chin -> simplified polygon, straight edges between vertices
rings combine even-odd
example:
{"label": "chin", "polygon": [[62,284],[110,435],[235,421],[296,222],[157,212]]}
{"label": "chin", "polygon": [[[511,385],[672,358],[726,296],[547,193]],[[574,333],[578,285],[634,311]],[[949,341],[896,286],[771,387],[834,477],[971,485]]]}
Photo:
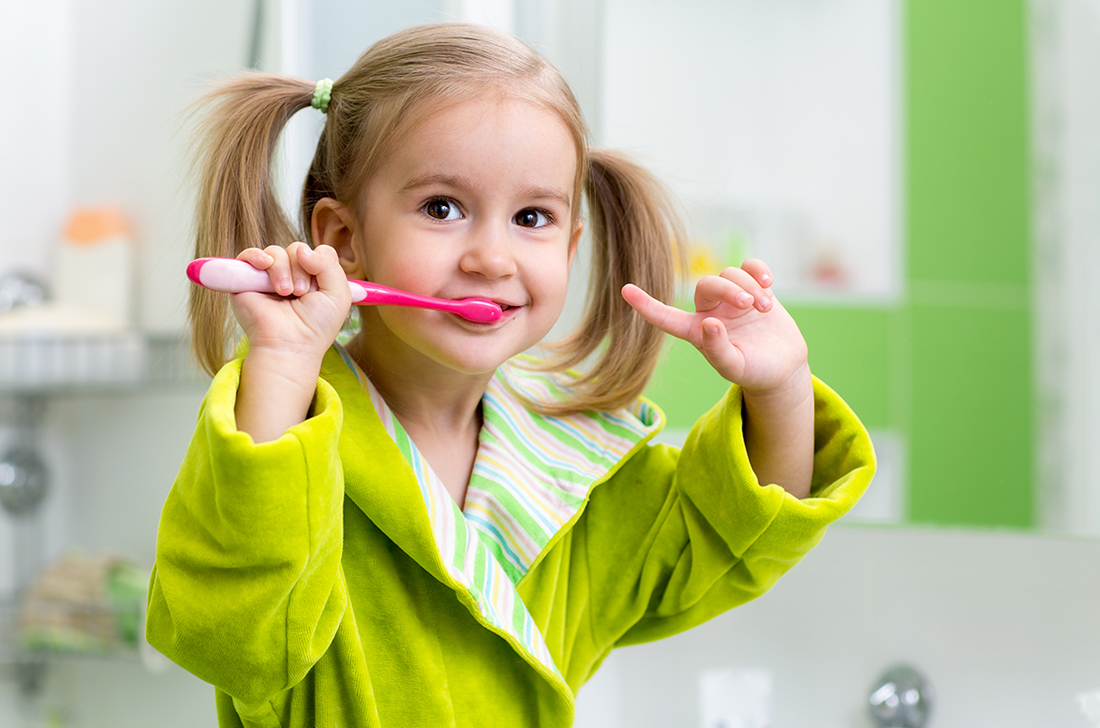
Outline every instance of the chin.
{"label": "chin", "polygon": [[493,372],[514,355],[508,355],[486,356],[486,352],[478,352],[471,356],[452,356],[441,362],[456,371],[465,374],[473,375],[488,374]]}
{"label": "chin", "polygon": [[476,342],[452,348],[446,351],[438,351],[431,357],[438,362],[457,372],[472,375],[477,375],[491,373],[508,360],[529,348],[502,347],[483,345]]}
{"label": "chin", "polygon": [[430,350],[421,350],[437,361],[444,364],[457,371],[470,374],[480,374],[493,371],[505,362],[539,344],[545,336],[545,332],[524,332],[524,336],[516,336],[514,331],[497,330],[470,337],[464,336],[453,338],[446,336],[438,338],[429,345]]}

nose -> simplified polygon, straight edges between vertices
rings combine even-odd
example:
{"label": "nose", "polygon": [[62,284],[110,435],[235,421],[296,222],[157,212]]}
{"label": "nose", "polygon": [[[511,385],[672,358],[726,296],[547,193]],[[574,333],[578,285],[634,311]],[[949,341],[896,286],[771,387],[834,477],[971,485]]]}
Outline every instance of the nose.
{"label": "nose", "polygon": [[495,230],[478,230],[472,235],[460,261],[460,266],[463,272],[481,276],[488,279],[506,278],[515,274],[517,270],[516,262],[512,254],[509,240],[506,232]]}

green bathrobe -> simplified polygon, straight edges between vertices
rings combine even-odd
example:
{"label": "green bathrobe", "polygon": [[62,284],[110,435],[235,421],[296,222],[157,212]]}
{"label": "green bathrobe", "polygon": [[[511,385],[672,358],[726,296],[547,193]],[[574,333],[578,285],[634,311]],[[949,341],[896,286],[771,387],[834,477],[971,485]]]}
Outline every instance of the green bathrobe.
{"label": "green bathrobe", "polygon": [[197,430],[163,510],[148,605],[147,634],[150,644],[215,688],[221,727],[566,727],[574,722],[574,695],[613,649],[679,633],[764,593],[820,540],[827,526],[854,506],[871,479],[875,463],[868,435],[850,409],[827,386],[815,381],[815,456],[812,495],[801,502],[774,485],[757,484],[743,443],[740,391],[736,386],[698,422],[681,450],[650,440],[663,423],[660,411],[645,401],[629,411],[560,419],[532,415],[518,404],[517,392],[529,398],[561,396],[563,377],[524,373],[511,364],[502,368],[482,403],[485,423],[464,512],[450,501],[380,398],[338,346],[326,356],[310,418],[275,441],[258,445],[234,428],[234,407],[241,361],[230,362],[215,378],[199,413]]}

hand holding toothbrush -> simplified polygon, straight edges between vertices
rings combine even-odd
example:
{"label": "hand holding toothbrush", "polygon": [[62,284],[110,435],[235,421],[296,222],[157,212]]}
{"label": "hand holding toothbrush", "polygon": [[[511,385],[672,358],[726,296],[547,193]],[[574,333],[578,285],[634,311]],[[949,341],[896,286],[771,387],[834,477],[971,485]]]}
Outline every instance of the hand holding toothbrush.
{"label": "hand holding toothbrush", "polygon": [[287,247],[247,248],[233,262],[242,261],[265,273],[276,295],[247,291],[231,296],[230,305],[249,345],[242,369],[235,409],[237,429],[250,434],[256,443],[277,439],[290,427],[305,420],[312,403],[323,357],[337,336],[351,306],[351,293],[335,249],[329,246],[319,246],[314,250],[304,243],[296,242]]}
{"label": "hand holding toothbrush", "polygon": [[[319,246],[318,251],[313,251],[302,243],[296,243],[286,250],[276,245],[262,251],[256,248],[247,249],[237,258],[198,258],[187,267],[187,276],[195,284],[212,290],[231,293],[267,293],[282,297],[281,302],[289,305],[300,318],[308,312],[301,305],[295,306],[296,301],[321,290],[306,262],[319,252],[327,254],[328,246]],[[454,300],[423,296],[365,281],[346,280],[352,303],[358,305],[378,305],[407,306],[439,310],[456,314],[472,322],[490,324],[499,320],[503,313],[500,304],[481,298]],[[254,313],[234,300],[234,314],[245,314],[250,323],[254,318]],[[344,310],[343,296],[339,296],[339,309]],[[333,281],[334,288],[340,287],[337,275]],[[242,321],[242,327],[248,331],[247,321]],[[297,258],[292,251],[297,245]]]}
{"label": "hand holding toothbrush", "polygon": [[[470,321],[481,323],[492,323],[502,318],[502,310],[499,304],[482,298],[467,298],[459,300],[444,299],[418,295],[370,282],[349,279],[347,282],[352,296],[352,303],[358,305],[383,305],[416,307],[446,311],[457,314]],[[275,293],[285,296],[299,296],[305,294],[298,290],[298,285],[286,281],[278,292],[269,273],[242,260],[225,258],[200,258],[192,261],[187,270],[188,277],[196,284],[213,290],[232,293],[249,292]],[[313,284],[306,292],[318,289]]]}
{"label": "hand holding toothbrush", "polygon": [[[277,245],[244,249],[236,259],[206,259],[207,265],[192,263],[188,269],[189,277],[194,275],[200,285],[217,290],[229,290],[238,294],[230,298],[232,310],[248,340],[250,350],[258,348],[309,356],[319,361],[338,334],[351,306],[351,293],[335,250],[328,246],[319,246],[315,249],[304,243],[296,242],[285,248]],[[202,278],[220,278],[215,274],[220,263],[223,270],[236,275],[222,276],[219,283],[236,282],[236,286],[215,286],[201,282]],[[251,286],[238,285],[250,279]]]}
{"label": "hand holding toothbrush", "polygon": [[[314,249],[299,241],[285,248],[278,246],[245,249],[237,258],[199,258],[188,266],[187,275],[196,285],[233,294],[231,308],[250,344],[244,365],[249,375],[243,376],[237,409],[238,427],[258,439],[273,439],[304,417],[313,396],[313,387],[325,352],[334,341],[351,305],[386,305],[409,306],[447,311],[477,323],[490,324],[502,318],[501,306],[485,299],[469,298],[456,301],[422,296],[363,281],[346,280],[335,249],[323,244]],[[295,413],[289,418],[281,415],[285,412]]]}

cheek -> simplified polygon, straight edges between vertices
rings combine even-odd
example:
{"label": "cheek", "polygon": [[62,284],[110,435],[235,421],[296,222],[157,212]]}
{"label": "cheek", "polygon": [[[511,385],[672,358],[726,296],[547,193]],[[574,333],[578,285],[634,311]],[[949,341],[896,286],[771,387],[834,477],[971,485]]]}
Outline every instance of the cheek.
{"label": "cheek", "polygon": [[392,267],[392,277],[397,287],[414,293],[429,290],[433,287],[434,280],[430,263],[423,265],[412,265],[402,262],[402,264]]}
{"label": "cheek", "polygon": [[439,270],[441,266],[440,256],[418,255],[412,247],[401,249],[399,245],[397,250],[388,251],[386,255],[375,256],[372,281],[416,293],[430,294],[439,285]]}
{"label": "cheek", "polygon": [[560,311],[566,300],[569,280],[569,267],[565,259],[555,259],[535,269],[534,274],[537,278],[537,285],[547,303],[551,303]]}

